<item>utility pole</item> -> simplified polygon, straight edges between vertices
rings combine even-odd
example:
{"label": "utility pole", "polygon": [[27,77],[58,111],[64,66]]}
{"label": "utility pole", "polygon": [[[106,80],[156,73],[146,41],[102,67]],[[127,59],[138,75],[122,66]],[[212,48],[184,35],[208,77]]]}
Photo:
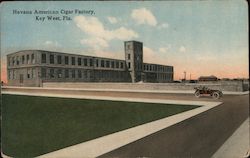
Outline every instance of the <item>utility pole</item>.
{"label": "utility pole", "polygon": [[186,81],[186,71],[184,71],[184,81]]}

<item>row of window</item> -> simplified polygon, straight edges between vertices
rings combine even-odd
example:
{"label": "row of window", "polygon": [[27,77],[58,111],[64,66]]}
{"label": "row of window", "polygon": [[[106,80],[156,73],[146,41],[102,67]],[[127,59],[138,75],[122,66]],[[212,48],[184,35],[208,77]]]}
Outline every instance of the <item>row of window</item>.
{"label": "row of window", "polygon": [[17,66],[21,64],[34,64],[35,62],[35,58],[34,54],[28,54],[24,55],[11,57],[8,58],[8,64],[9,66],[13,66],[17,65]]}
{"label": "row of window", "polygon": [[158,71],[163,72],[172,71],[172,68],[170,67],[162,66],[158,66],[158,69],[156,65],[154,65],[144,64],[144,70],[149,71]]}
{"label": "row of window", "polygon": [[158,78],[157,76],[158,80],[171,80],[172,78],[172,74],[167,74],[163,73],[165,74],[158,74]]}
{"label": "row of window", "polygon": [[[36,70],[33,68],[29,69],[28,68],[24,76],[22,77],[26,77],[24,78],[28,79],[36,78]],[[17,73],[19,71],[15,70],[9,70],[8,73],[8,79],[12,80],[19,79],[19,77]]]}
{"label": "row of window", "polygon": [[[73,57],[57,55],[50,54],[49,57],[49,63],[51,64],[55,64],[55,63],[59,64],[63,64],[63,60],[65,65],[71,65],[86,66],[90,66],[90,67],[94,66],[94,59],[90,58]],[[122,69],[124,68],[124,64],[123,62],[115,61],[106,60],[100,59],[95,59],[95,65],[96,67],[111,68],[118,68]],[[42,63],[47,63],[47,54],[43,53],[42,56]],[[56,63],[55,60],[55,55],[56,57]]]}
{"label": "row of window", "polygon": [[109,72],[103,71],[98,71],[94,73],[90,70],[74,69],[56,69],[52,68],[46,69],[47,68],[42,68],[41,73],[41,77],[44,78],[77,78],[79,79],[84,78],[88,79],[95,78],[109,78],[111,79],[116,78],[120,78],[125,77],[123,72],[119,71],[107,71]]}

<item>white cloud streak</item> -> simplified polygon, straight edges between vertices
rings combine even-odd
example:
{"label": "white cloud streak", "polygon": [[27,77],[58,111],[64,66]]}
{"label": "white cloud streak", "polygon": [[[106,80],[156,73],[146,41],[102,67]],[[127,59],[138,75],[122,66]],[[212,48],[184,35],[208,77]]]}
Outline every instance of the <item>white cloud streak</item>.
{"label": "white cloud streak", "polygon": [[118,19],[114,17],[107,17],[108,21],[112,24],[116,24],[118,21]]}
{"label": "white cloud streak", "polygon": [[134,9],[131,14],[132,19],[134,19],[135,20],[137,24],[147,24],[151,26],[155,26],[157,25],[157,21],[155,17],[151,11],[145,8],[141,8],[139,9]]}
{"label": "white cloud streak", "polygon": [[130,40],[138,37],[138,34],[134,31],[130,29],[124,28],[126,27],[122,27],[112,30],[106,29],[102,23],[100,22],[98,18],[94,17],[76,16],[74,19],[74,21],[77,27],[83,31],[83,32],[89,36],[88,39],[82,39],[81,42],[82,44],[86,44],[94,48],[108,47],[108,44],[110,40],[118,39],[119,40]]}

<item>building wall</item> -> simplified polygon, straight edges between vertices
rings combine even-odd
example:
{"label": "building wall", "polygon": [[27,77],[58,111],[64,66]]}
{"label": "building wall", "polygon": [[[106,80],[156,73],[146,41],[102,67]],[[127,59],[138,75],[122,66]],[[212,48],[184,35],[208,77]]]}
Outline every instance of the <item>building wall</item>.
{"label": "building wall", "polygon": [[239,92],[247,91],[243,89],[243,83],[239,81],[229,82],[224,82],[218,81],[215,83],[165,83],[142,83],[138,84],[128,83],[80,83],[61,82],[63,83],[54,83],[48,82],[43,85],[45,87],[58,87],[73,88],[94,89],[114,89],[121,90],[119,89],[131,91],[132,90],[145,91],[143,90],[148,91],[152,90],[152,91],[156,90],[161,91],[184,91],[186,90],[195,92],[194,87],[203,86],[205,86],[212,89],[224,91]]}
{"label": "building wall", "polygon": [[[143,46],[141,42],[133,41],[128,41],[124,43],[125,49],[125,60],[119,60],[115,59],[98,57],[79,55],[57,52],[38,50],[26,50],[17,52],[7,55],[7,59],[8,85],[21,86],[39,86],[46,82],[136,82],[140,81],[149,82],[169,82],[173,81],[173,66],[167,66],[154,64],[143,64]],[[147,69],[148,65],[151,68]]]}
{"label": "building wall", "polygon": [[161,83],[168,82],[172,82],[173,80],[173,72],[174,74],[173,67],[171,66],[167,66],[155,64],[144,63],[143,66],[144,78],[144,82],[157,82]]}

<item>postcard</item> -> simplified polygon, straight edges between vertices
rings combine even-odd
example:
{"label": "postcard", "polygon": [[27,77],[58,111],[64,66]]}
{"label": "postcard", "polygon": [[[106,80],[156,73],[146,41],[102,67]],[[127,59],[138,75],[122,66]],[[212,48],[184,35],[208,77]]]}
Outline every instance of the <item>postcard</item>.
{"label": "postcard", "polygon": [[1,153],[3,157],[79,158],[102,157],[117,157],[121,158],[146,157],[158,158],[173,157],[211,157],[215,158],[232,157],[249,157],[249,85],[248,4],[245,0],[211,1],[203,1],[40,1],[30,2],[26,1],[6,2],[1,3],[0,27],[1,37]]}

